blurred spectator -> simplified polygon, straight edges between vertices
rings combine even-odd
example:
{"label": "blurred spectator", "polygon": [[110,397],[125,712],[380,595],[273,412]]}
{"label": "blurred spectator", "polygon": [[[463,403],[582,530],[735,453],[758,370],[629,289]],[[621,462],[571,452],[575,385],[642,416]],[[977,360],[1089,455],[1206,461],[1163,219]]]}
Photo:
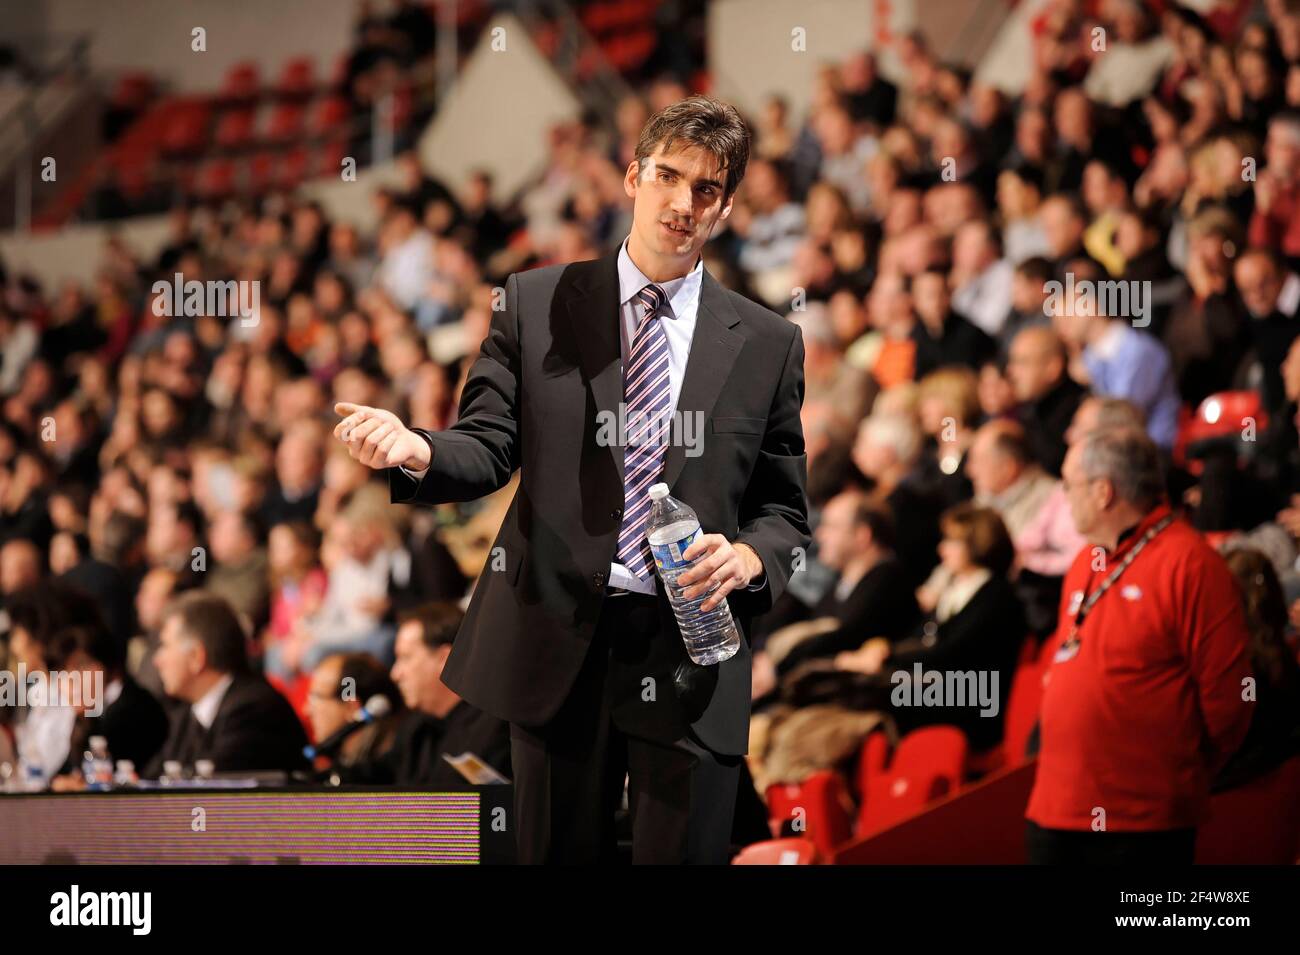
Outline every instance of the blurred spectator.
{"label": "blurred spectator", "polygon": [[1212,777],[1239,746],[1249,727],[1253,705],[1242,702],[1244,682],[1250,675],[1249,639],[1234,580],[1222,559],[1165,505],[1158,449],[1142,432],[1127,430],[1093,431],[1070,449],[1064,466],[1064,482],[1076,528],[1088,541],[1065,578],[1055,658],[1044,684],[1037,776],[1027,811],[1027,844],[1031,862],[1078,864],[1099,861],[1192,863],[1196,829],[1203,820]]}
{"label": "blurred spectator", "polygon": [[211,760],[217,772],[291,771],[306,768],[303,752],[307,737],[290,704],[249,667],[245,632],[232,606],[222,598],[211,593],[196,592],[177,598],[164,613],[159,645],[153,657],[166,693],[187,705],[174,714],[165,744],[141,775],[155,778],[161,774],[167,761],[178,761],[187,771],[199,760]]}
{"label": "blurred spectator", "polygon": [[423,785],[458,789],[466,787],[468,781],[443,758],[471,754],[500,774],[510,778],[510,733],[508,724],[477,709],[461,699],[441,681],[441,673],[464,614],[457,607],[445,604],[428,604],[407,612],[402,618],[396,640],[396,655],[391,674],[411,712],[402,724],[392,748],[392,774],[397,785]]}
{"label": "blurred spectator", "polygon": [[851,485],[826,502],[816,528],[819,561],[839,573],[834,586],[809,613],[809,619],[777,630],[768,637],[765,648],[754,655],[754,695],[757,699],[775,687],[777,678],[786,676],[798,665],[808,660],[833,657],[838,653],[859,647],[867,636],[878,636],[892,642],[906,635],[915,624],[920,613],[904,571],[894,554],[894,523],[886,510],[873,503],[864,491]]}
{"label": "blurred spectator", "polygon": [[126,670],[125,645],[93,622],[60,630],[51,640],[55,663],[59,670],[81,674],[82,686],[102,687],[102,698],[88,700],[83,689],[83,705],[71,732],[68,759],[62,769],[64,773],[80,772],[82,756],[88,749],[91,736],[105,736],[111,759],[130,761],[138,773],[145,767],[162,746],[168,731],[167,715],[157,699],[133,680]]}
{"label": "blurred spectator", "polygon": [[390,783],[385,769],[403,713],[401,696],[385,668],[373,658],[363,654],[338,654],[325,657],[312,672],[305,710],[311,729],[312,738],[318,744],[356,720],[358,713],[376,697],[387,699],[390,710],[346,738],[330,761],[332,770],[345,782]]}
{"label": "blurred spectator", "polygon": [[1007,376],[1019,405],[1017,416],[1025,428],[1027,441],[1036,461],[1050,475],[1059,475],[1066,450],[1066,431],[1087,391],[1067,375],[1068,355],[1064,341],[1049,327],[1026,328],[1012,341],[1007,366]]}
{"label": "blurred spectator", "polygon": [[1285,598],[1274,566],[1262,552],[1248,548],[1237,548],[1226,554],[1226,561],[1240,588],[1242,604],[1250,634],[1250,660],[1256,683],[1253,696],[1254,708],[1249,731],[1240,747],[1215,777],[1214,788],[1220,790],[1240,785],[1267,772],[1300,751],[1300,666],[1297,662],[1295,649],[1287,640],[1289,626]]}

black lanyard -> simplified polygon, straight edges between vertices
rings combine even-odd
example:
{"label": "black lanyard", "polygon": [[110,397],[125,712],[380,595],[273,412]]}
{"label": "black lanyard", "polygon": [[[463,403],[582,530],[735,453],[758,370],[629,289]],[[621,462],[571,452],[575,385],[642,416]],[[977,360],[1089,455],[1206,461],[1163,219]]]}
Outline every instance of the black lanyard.
{"label": "black lanyard", "polygon": [[1082,600],[1073,620],[1069,636],[1062,646],[1063,651],[1076,651],[1081,642],[1078,633],[1085,619],[1099,600],[1119,579],[1148,543],[1172,522],[1173,514],[1167,514],[1148,529],[1099,587]]}

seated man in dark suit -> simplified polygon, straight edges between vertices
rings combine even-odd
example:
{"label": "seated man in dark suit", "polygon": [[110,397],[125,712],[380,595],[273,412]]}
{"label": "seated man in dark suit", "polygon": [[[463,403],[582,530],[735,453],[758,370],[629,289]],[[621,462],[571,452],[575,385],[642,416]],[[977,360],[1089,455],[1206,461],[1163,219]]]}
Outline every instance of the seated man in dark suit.
{"label": "seated man in dark suit", "polygon": [[464,614],[454,603],[437,602],[416,607],[401,616],[395,644],[395,662],[391,672],[411,712],[399,729],[392,750],[392,774],[395,784],[461,788],[469,783],[443,756],[455,757],[469,752],[506,778],[511,778],[509,724],[466,703],[441,680],[442,671]]}
{"label": "seated man in dark suit", "polygon": [[883,637],[892,643],[908,634],[920,620],[921,613],[905,571],[893,552],[894,522],[886,507],[872,502],[864,490],[852,484],[827,502],[815,532],[821,561],[840,573],[836,584],[812,611],[813,619],[784,627],[770,636],[764,650],[754,654],[753,691],[756,701],[775,688],[776,682],[807,660],[828,658],[858,647],[870,637]]}
{"label": "seated man in dark suit", "polygon": [[308,768],[302,751],[307,742],[304,730],[288,701],[249,668],[244,631],[232,606],[221,597],[198,590],[179,597],[164,612],[159,644],[153,659],[167,694],[190,705],[178,711],[164,745],[144,775],[158,776],[165,762],[175,760],[188,767],[200,760],[211,760],[217,772],[291,771]]}
{"label": "seated man in dark suit", "polygon": [[168,719],[161,703],[126,673],[125,646],[97,622],[62,629],[51,640],[55,666],[62,671],[83,673],[83,687],[89,677],[101,698],[88,702],[74,724],[64,774],[78,769],[92,736],[105,736],[109,754],[114,761],[129,760],[138,771],[144,768],[161,748],[168,734]]}

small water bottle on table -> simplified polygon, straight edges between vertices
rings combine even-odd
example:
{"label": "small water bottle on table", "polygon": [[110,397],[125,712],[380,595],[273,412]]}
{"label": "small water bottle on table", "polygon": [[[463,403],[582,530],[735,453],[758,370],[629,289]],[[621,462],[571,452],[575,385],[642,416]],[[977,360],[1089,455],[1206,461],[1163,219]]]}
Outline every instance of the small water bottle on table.
{"label": "small water bottle on table", "polygon": [[709,612],[700,612],[700,605],[710,596],[706,593],[689,600],[681,595],[685,587],[677,584],[677,579],[700,559],[686,560],[682,555],[702,532],[698,517],[690,507],[670,496],[667,484],[657,483],[649,488],[648,495],[652,502],[647,528],[647,536],[658,572],[663,581],[671,603],[689,656],[695,663],[706,666],[724,661],[736,654],[740,646],[740,635],[725,599]]}

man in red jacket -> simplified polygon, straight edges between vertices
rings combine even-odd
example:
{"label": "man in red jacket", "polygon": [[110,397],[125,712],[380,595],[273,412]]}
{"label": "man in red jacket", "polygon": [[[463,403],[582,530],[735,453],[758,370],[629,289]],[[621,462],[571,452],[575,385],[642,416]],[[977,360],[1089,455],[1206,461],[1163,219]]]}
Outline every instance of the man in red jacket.
{"label": "man in red jacket", "polygon": [[1204,818],[1212,775],[1242,742],[1252,717],[1248,634],[1236,587],[1226,564],[1192,527],[1175,518],[1163,500],[1159,452],[1144,433],[1129,428],[1094,431],[1070,449],[1063,465],[1063,482],[1076,528],[1087,541],[1065,577],[1053,660],[1045,677],[1037,776],[1028,806],[1026,843],[1031,863],[1192,863],[1197,827]]}

